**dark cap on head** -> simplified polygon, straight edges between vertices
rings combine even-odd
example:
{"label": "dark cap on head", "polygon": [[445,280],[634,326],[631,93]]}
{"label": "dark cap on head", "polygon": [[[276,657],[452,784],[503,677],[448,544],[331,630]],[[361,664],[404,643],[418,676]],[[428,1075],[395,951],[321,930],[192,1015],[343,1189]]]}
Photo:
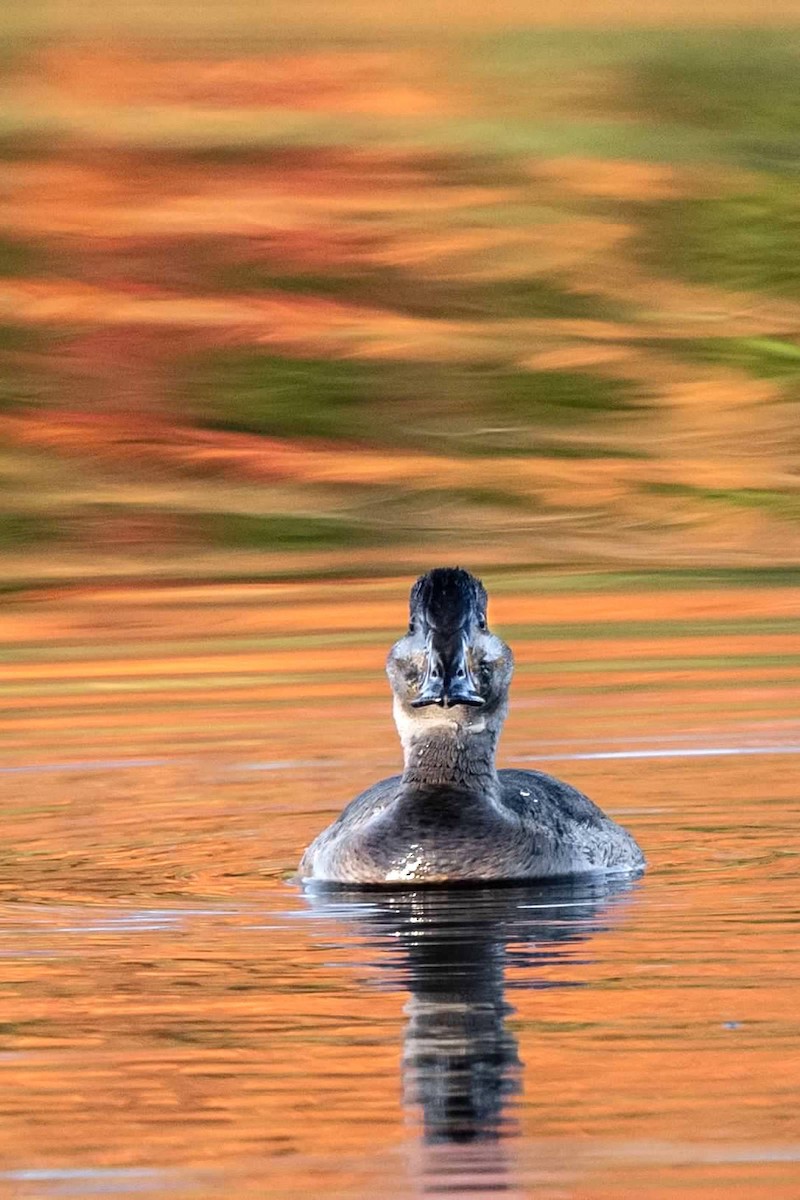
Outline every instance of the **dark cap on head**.
{"label": "dark cap on head", "polygon": [[472,612],[484,618],[487,604],[487,594],[481,582],[467,571],[458,567],[443,567],[434,569],[419,578],[412,588],[410,598],[410,610],[412,618],[419,614],[431,629],[442,631],[460,629]]}
{"label": "dark cap on head", "polygon": [[469,658],[469,644],[475,630],[485,628],[486,592],[479,580],[461,568],[436,568],[418,579],[411,591],[410,604],[412,633],[417,625],[426,638],[425,667],[418,694],[412,705],[419,708],[431,705],[448,706],[458,705],[479,706],[484,703]]}

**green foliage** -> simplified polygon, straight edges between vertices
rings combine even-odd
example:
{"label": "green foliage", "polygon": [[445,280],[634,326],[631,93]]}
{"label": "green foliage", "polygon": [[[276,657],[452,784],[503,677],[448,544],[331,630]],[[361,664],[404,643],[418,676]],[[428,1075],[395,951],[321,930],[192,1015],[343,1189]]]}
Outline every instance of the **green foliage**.
{"label": "green foliage", "polygon": [[637,407],[635,385],[630,381],[608,378],[587,372],[506,370],[497,373],[495,380],[495,403],[497,411],[507,417],[530,418],[547,417],[561,421],[579,416],[588,417],[598,414],[628,411]]}
{"label": "green foliage", "polygon": [[715,30],[712,35],[694,32],[668,37],[657,49],[622,68],[625,98],[632,113],[643,113],[660,122],[672,122],[738,133],[796,135],[800,130],[800,55],[796,46],[781,32],[764,29]]}
{"label": "green foliage", "polygon": [[42,340],[34,329],[30,327],[8,323],[0,323],[0,353],[7,352],[31,352],[41,348]]}
{"label": "green foliage", "polygon": [[579,292],[561,284],[558,280],[544,276],[533,276],[501,280],[483,286],[484,307],[495,317],[520,318],[560,318],[609,320],[626,319],[631,313],[620,303],[595,293]]}
{"label": "green foliage", "polygon": [[390,309],[415,317],[446,320],[459,319],[485,320],[545,318],[602,319],[623,319],[630,315],[622,305],[595,293],[575,291],[555,278],[541,275],[478,282],[417,277],[407,272],[387,267],[366,267],[337,272],[295,272],[250,262],[222,266],[210,274],[215,286],[240,292],[271,290],[338,300],[361,306]]}
{"label": "green foliage", "polygon": [[359,438],[368,434],[371,387],[380,383],[381,371],[379,367],[353,360],[291,359],[245,351],[210,354],[193,370],[189,385],[192,406],[199,419],[213,426],[284,437]]}
{"label": "green foliage", "polygon": [[51,382],[44,355],[48,343],[46,338],[36,329],[3,322],[0,326],[0,411],[23,407],[40,401],[48,395]]}
{"label": "green foliage", "polygon": [[364,525],[334,517],[276,514],[262,516],[228,513],[200,514],[193,524],[194,532],[212,544],[230,549],[249,550],[267,549],[278,550],[330,549],[369,544],[384,538],[376,536],[376,531]]}
{"label": "green foliage", "polygon": [[643,340],[640,344],[648,348],[680,356],[694,361],[739,369],[760,378],[773,379],[796,379],[800,373],[800,344],[776,338],[756,337],[725,337],[727,338],[665,339]]}
{"label": "green foliage", "polygon": [[682,497],[717,502],[740,508],[754,509],[788,520],[800,520],[800,492],[783,492],[775,490],[747,488],[739,489],[710,489],[681,484],[663,483],[642,484],[642,490],[653,495]]}
{"label": "green foliage", "polygon": [[[204,357],[191,367],[188,384],[189,403],[196,418],[211,426],[274,436],[346,439],[386,446],[403,445],[430,450],[433,445],[450,453],[455,446],[470,453],[516,453],[545,429],[635,407],[635,387],[631,383],[582,372],[532,371],[489,364],[431,364],[411,361],[290,359],[244,351],[231,351]],[[495,427],[512,421],[511,437]]]}
{"label": "green foliage", "polygon": [[646,265],[681,276],[698,283],[717,285],[730,289],[764,291],[792,298],[800,297],[800,193],[795,185],[773,176],[762,176],[758,185],[749,190],[726,196],[669,200],[650,205],[643,212],[641,234],[637,241],[638,251]]}
{"label": "green foliage", "polygon": [[503,508],[524,511],[541,509],[541,503],[535,495],[525,495],[493,488],[476,486],[459,488],[422,490],[411,494],[412,498],[420,499],[425,498],[438,503],[451,501],[481,508]]}
{"label": "green foliage", "polygon": [[59,534],[53,522],[36,514],[19,512],[0,512],[0,551],[10,551],[26,549],[34,545],[55,539]]}
{"label": "green foliage", "polygon": [[0,237],[0,277],[24,277],[38,272],[42,269],[43,255],[39,249],[28,243],[5,237]]}

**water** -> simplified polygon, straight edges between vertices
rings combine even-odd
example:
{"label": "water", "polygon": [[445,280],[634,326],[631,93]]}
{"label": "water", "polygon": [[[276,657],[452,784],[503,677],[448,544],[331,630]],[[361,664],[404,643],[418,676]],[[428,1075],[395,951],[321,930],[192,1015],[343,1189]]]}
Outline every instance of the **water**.
{"label": "water", "polygon": [[797,669],[790,658],[796,600],[786,587],[534,594],[524,581],[497,592],[494,618],[516,649],[519,666],[502,762],[544,759],[634,830],[651,864],[641,881],[402,893],[304,892],[289,876],[303,846],[354,791],[397,766],[380,660],[402,612],[403,584],[375,581],[346,592],[307,585],[72,593],[8,601],[0,613],[4,650],[3,854],[0,863],[0,1197],[52,1197],[529,1196],[594,1200],[623,1196],[795,1197],[800,1173],[797,922]]}

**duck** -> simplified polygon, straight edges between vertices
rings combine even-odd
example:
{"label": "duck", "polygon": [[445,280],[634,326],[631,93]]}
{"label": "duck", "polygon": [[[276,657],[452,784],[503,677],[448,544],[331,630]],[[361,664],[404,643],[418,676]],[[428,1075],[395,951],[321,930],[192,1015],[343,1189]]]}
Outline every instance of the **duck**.
{"label": "duck", "polygon": [[436,567],[418,578],[410,591],[408,631],[390,648],[386,668],[393,697],[393,714],[403,751],[403,773],[378,781],[354,799],[307,848],[298,867],[301,880],[329,885],[403,886],[513,883],[612,873],[641,873],[646,857],[631,834],[573,786],[538,770],[496,769],[496,749],[507,713],[514,662],[511,648],[488,626],[488,597],[481,581],[461,567]]}

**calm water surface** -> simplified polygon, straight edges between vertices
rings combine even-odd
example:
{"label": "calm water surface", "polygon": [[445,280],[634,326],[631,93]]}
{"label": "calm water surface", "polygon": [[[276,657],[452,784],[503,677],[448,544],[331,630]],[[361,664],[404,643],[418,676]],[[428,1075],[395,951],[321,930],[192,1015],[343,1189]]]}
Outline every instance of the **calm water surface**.
{"label": "calm water surface", "polygon": [[796,598],[785,588],[539,595],[523,581],[497,592],[494,620],[516,649],[519,665],[502,762],[536,759],[582,788],[637,833],[652,864],[640,882],[445,891],[303,893],[288,877],[305,843],[354,792],[398,763],[381,658],[403,615],[403,584],[375,581],[332,601],[327,590],[301,586],[77,593],[8,601],[0,613],[4,649],[0,981],[0,1195],[27,1198],[145,1195],[157,1197],[503,1195],[590,1200],[623,1196],[790,1197],[800,1194],[797,895],[800,740]]}

